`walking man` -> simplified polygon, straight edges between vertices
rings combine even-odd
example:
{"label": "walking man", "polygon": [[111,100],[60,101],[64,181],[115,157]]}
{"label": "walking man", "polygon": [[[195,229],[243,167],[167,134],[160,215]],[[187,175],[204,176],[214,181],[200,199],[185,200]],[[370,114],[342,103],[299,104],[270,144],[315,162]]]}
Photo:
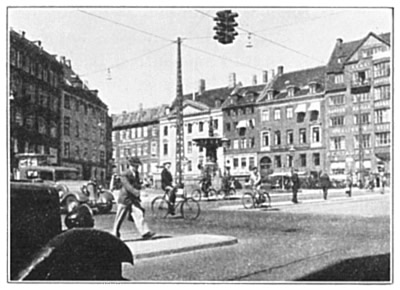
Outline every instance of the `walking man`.
{"label": "walking man", "polygon": [[150,230],[147,224],[144,220],[144,209],[141,205],[140,194],[141,184],[138,169],[142,163],[138,157],[131,157],[128,161],[129,165],[127,170],[121,174],[120,178],[121,182],[121,189],[120,189],[117,201],[117,209],[114,223],[113,232],[114,236],[120,237],[120,228],[126,216],[130,215],[136,226],[138,231],[144,239],[150,239],[156,234]]}
{"label": "walking man", "polygon": [[292,174],[291,178],[292,184],[292,202],[297,204],[298,202],[297,193],[298,195],[298,190],[300,187],[300,180],[297,173],[298,171],[299,170],[296,169],[292,170]]}
{"label": "walking man", "polygon": [[171,215],[175,215],[175,208],[176,192],[176,188],[174,184],[173,183],[173,178],[171,173],[170,172],[171,162],[165,162],[164,164],[164,168],[161,173],[161,186],[164,191],[168,194],[169,202],[169,210],[168,210]]}
{"label": "walking man", "polygon": [[330,185],[330,179],[327,173],[323,173],[320,178],[321,188],[322,186],[323,196],[324,200],[327,200],[328,193],[328,189]]}

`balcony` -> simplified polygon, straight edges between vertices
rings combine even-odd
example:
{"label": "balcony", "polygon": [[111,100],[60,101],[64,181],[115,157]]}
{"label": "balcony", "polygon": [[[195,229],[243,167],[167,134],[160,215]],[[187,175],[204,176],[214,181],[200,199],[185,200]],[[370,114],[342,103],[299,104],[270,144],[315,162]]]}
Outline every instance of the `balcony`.
{"label": "balcony", "polygon": [[359,78],[355,80],[352,80],[351,83],[352,87],[362,87],[371,86],[371,79],[369,78]]}

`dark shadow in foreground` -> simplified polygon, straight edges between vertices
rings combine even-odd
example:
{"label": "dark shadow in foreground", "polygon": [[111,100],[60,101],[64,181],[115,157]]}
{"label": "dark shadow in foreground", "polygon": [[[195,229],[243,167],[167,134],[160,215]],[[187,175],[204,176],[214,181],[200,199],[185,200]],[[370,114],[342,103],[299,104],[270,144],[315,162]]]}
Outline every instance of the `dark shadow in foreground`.
{"label": "dark shadow in foreground", "polygon": [[298,281],[390,281],[390,253],[378,255],[347,259],[322,269],[322,270],[310,274],[295,280]]}

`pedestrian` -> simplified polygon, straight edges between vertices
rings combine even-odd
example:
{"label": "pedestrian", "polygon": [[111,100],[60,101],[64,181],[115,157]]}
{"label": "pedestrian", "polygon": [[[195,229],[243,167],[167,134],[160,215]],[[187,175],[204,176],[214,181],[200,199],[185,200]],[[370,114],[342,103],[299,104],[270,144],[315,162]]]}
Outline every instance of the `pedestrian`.
{"label": "pedestrian", "polygon": [[324,200],[327,200],[328,194],[328,189],[330,185],[330,179],[327,173],[325,172],[320,176],[320,180],[321,186],[323,192],[323,196]]}
{"label": "pedestrian", "polygon": [[384,172],[382,172],[381,175],[381,194],[384,194],[385,192],[385,188],[387,180],[386,181],[386,176]]}
{"label": "pedestrian", "polygon": [[173,178],[171,172],[170,173],[171,162],[168,161],[163,163],[164,167],[161,173],[161,186],[163,190],[167,193],[169,201],[169,207],[168,211],[171,215],[175,215],[175,209],[176,191],[177,189],[173,182]]}
{"label": "pedestrian", "polygon": [[351,172],[350,172],[347,177],[346,181],[347,183],[347,188],[346,193],[350,198],[352,195],[352,189],[353,177]]}
{"label": "pedestrian", "polygon": [[141,206],[140,193],[141,187],[140,178],[138,170],[139,167],[142,163],[138,157],[131,157],[128,161],[128,169],[120,175],[121,185],[117,201],[117,209],[114,223],[113,232],[114,236],[120,237],[120,228],[126,216],[129,215],[134,222],[138,231],[141,235],[143,239],[150,239],[156,234],[150,230],[144,219],[145,209]]}
{"label": "pedestrian", "polygon": [[297,204],[299,202],[297,197],[298,191],[298,190],[300,187],[300,180],[298,176],[298,171],[299,170],[295,169],[293,170],[292,171],[291,179],[292,185],[292,202]]}

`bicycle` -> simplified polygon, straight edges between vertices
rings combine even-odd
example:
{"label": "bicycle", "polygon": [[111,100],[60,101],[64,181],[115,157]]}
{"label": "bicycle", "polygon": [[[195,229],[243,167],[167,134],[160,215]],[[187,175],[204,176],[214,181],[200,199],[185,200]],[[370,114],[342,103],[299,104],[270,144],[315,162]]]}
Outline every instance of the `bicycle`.
{"label": "bicycle", "polygon": [[[178,196],[181,198],[175,202],[174,210],[180,209],[179,210],[183,218],[187,220],[193,220],[197,219],[200,214],[200,207],[197,201],[190,197],[188,198],[185,193]],[[151,203],[151,207],[152,213],[154,217],[159,219],[168,217],[169,212],[169,208],[171,205],[167,191],[161,196],[159,196],[153,199]]]}
{"label": "bicycle", "polygon": [[245,209],[256,208],[261,207],[267,200],[268,198],[268,203],[267,207],[271,207],[271,199],[269,193],[266,191],[258,191],[253,189],[252,192],[245,192],[242,197],[242,203]]}
{"label": "bicycle", "polygon": [[199,181],[200,187],[201,188],[196,189],[192,192],[191,197],[192,198],[196,201],[200,201],[203,193],[205,197],[217,197],[219,196],[219,192],[218,192],[212,187],[211,182],[206,180],[207,179],[203,179]]}
{"label": "bicycle", "polygon": [[227,197],[236,195],[236,191],[233,178],[229,180],[226,180],[223,184],[222,188],[217,191],[217,197],[221,195],[223,199],[229,198]]}

